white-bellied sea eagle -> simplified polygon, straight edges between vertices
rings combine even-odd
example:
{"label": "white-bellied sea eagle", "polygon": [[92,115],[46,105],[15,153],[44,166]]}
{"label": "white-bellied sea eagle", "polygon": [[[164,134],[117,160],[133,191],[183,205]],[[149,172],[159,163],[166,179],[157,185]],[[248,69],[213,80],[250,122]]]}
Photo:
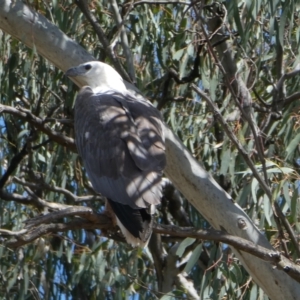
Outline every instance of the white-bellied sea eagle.
{"label": "white-bellied sea eagle", "polygon": [[153,208],[161,201],[161,176],[166,163],[164,142],[163,125],[160,113],[151,103],[141,97],[137,97],[128,91],[120,75],[110,66],[102,62],[92,61],[69,69],[65,75],[69,77],[79,77],[85,85],[80,90],[77,96],[75,106],[75,138],[78,151],[93,187],[95,191],[106,197],[111,208],[116,216],[116,220],[127,242],[133,246],[144,247],[148,242],[152,232],[153,220]]}

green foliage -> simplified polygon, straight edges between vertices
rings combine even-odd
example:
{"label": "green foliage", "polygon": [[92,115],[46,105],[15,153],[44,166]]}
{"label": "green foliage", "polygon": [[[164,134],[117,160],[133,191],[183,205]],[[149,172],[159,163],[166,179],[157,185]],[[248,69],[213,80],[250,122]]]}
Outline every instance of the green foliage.
{"label": "green foliage", "polygon": [[[205,20],[212,15],[210,10],[202,8],[200,12],[181,4],[147,5],[134,5],[125,22],[129,43],[134,59],[138,88],[156,105],[169,98],[162,110],[164,119],[191,152],[218,181],[223,176],[235,201],[242,207],[273,244],[278,248],[279,238],[270,201],[230,139],[226,136],[204,100],[195,94],[188,84],[179,84],[172,79],[164,91],[169,70],[173,68],[181,79],[191,73],[200,42],[205,40],[199,24],[199,17]],[[153,258],[149,250],[133,250],[127,245],[102,237],[100,231],[75,230],[43,237],[15,251],[4,246],[5,238],[1,236],[0,255],[0,299],[143,299],[184,299],[188,293],[181,285],[164,295],[160,294]],[[227,42],[233,54],[239,76],[245,82],[255,104],[270,109],[278,92],[275,87],[282,75],[299,68],[299,1],[236,1],[227,1],[226,7],[221,7],[221,1],[214,2],[223,10]],[[59,187],[79,196],[93,194],[77,155],[50,139],[48,135],[35,128],[23,118],[7,113],[0,116],[1,137],[0,142],[0,167],[2,176],[14,158],[26,144],[29,151],[5,184],[5,191],[27,197],[32,193],[45,201],[78,205],[73,198],[49,187]],[[0,103],[11,107],[29,111],[44,121],[50,129],[74,138],[72,124],[61,120],[72,120],[74,98],[77,91],[67,78],[47,61],[3,32],[0,39]],[[278,118],[260,110],[255,110],[255,122],[263,130],[264,150],[267,160],[267,176],[272,185],[273,196],[292,225],[297,238],[299,234],[299,178],[300,156],[299,150],[300,134],[299,96],[287,102],[298,93],[299,79],[299,75],[286,78],[282,95],[277,104]],[[182,240],[177,252],[178,261],[188,256],[189,260],[182,265],[188,275],[201,299],[268,299],[262,289],[254,283],[226,245],[190,239]],[[71,0],[54,1],[33,1],[34,9],[45,16],[99,59],[109,62],[103,48],[91,26]],[[193,81],[217,104],[225,119],[236,110],[236,104],[226,84],[225,76],[218,67],[209,47],[205,45],[200,54],[199,77]],[[26,220],[43,212],[31,206],[12,201],[0,200],[0,223],[2,229],[17,231],[22,229]],[[109,41],[113,42],[118,30],[111,12],[110,1],[102,0],[90,4]],[[260,174],[264,172],[246,122],[236,120],[230,123],[231,129],[250,155]],[[191,205],[184,201],[183,206],[192,224],[198,228],[209,228],[208,224]],[[179,224],[176,219],[163,211],[163,206],[157,214],[158,222]],[[104,211],[104,201],[81,202],[99,211]],[[115,49],[122,63],[126,67],[126,57],[120,44]],[[297,259],[297,253],[291,242],[287,244],[290,257]],[[167,252],[175,245],[166,239],[163,244]],[[34,184],[33,186],[22,184],[22,180]],[[130,298],[137,291],[139,298]],[[176,101],[177,97],[183,97],[184,101]]]}

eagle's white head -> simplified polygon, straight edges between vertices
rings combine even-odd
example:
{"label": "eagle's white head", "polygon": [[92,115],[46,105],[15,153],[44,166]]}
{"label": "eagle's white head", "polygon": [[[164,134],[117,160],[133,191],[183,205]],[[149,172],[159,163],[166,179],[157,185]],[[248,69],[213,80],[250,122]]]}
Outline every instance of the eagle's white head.
{"label": "eagle's white head", "polygon": [[122,93],[127,91],[126,87],[122,78],[112,67],[107,64],[97,61],[92,61],[90,62],[84,63],[77,66],[71,68],[66,71],[65,75],[69,77],[80,77],[81,82],[85,85],[89,86],[93,89],[94,93],[103,92],[109,90],[113,90]]}

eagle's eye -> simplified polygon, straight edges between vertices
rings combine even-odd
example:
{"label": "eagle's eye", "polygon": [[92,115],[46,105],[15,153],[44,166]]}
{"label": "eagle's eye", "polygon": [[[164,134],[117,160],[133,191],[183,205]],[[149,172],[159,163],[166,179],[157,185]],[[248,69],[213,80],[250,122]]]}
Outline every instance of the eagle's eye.
{"label": "eagle's eye", "polygon": [[89,64],[85,65],[85,70],[89,70],[93,67]]}

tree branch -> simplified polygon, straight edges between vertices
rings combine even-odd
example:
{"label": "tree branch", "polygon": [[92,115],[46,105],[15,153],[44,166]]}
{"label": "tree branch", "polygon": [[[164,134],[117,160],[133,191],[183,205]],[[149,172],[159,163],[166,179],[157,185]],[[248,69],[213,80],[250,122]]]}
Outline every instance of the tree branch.
{"label": "tree branch", "polygon": [[168,210],[172,216],[178,223],[181,226],[192,226],[192,224],[188,217],[188,216],[182,205],[184,203],[183,202],[179,193],[172,184],[172,182],[164,177],[163,182],[163,197],[162,202],[164,201],[168,201]]}
{"label": "tree branch", "polygon": [[271,191],[259,174],[254,164],[250,158],[249,155],[237,138],[230,128],[228,124],[213,101],[203,92],[194,84],[190,85],[194,91],[200,96],[205,99],[208,104],[213,112],[213,113],[217,118],[220,122],[223,127],[223,128],[227,135],[237,148],[239,152],[242,156],[251,170],[253,174],[253,175],[258,181],[267,195],[271,200],[272,196]]}
{"label": "tree branch", "polygon": [[28,154],[27,147],[27,143],[25,143],[21,151],[17,154],[11,159],[10,164],[3,176],[1,177],[0,182],[0,189],[2,189],[7,181],[8,179],[16,169],[25,156]]}
{"label": "tree branch", "polygon": [[[243,237],[270,250],[274,249],[246,214],[200,165],[177,137],[173,134],[169,128],[165,126],[164,131],[166,142],[167,166],[164,173],[170,178],[174,185],[183,195],[203,216],[215,229],[225,228],[228,233]],[[0,28],[21,41],[31,48],[35,48],[37,52],[64,71],[71,67],[87,61],[96,60],[79,45],[66,36],[54,25],[41,15],[31,10],[20,1],[0,0]],[[244,252],[235,251],[236,255],[253,278],[265,291],[271,299],[280,299],[284,297],[288,299],[297,299],[300,293],[300,285],[283,272],[272,267],[269,263]],[[221,48],[227,43],[221,43],[218,50],[220,55],[231,55],[227,47]],[[226,62],[229,69],[233,59],[229,58]],[[79,79],[74,80],[79,87],[83,84]],[[127,87],[134,91],[133,86],[125,82]],[[242,219],[244,226],[239,226]],[[233,75],[227,69],[227,74]]]}
{"label": "tree branch", "polygon": [[30,111],[26,109],[22,108],[16,109],[18,108],[13,108],[13,107],[0,104],[0,114],[3,113],[7,113],[18,117],[28,122],[33,126],[49,136],[50,139],[66,147],[70,150],[77,153],[77,149],[75,144],[74,139],[68,137],[58,132],[51,129],[46,125],[42,119],[36,116]]}
{"label": "tree branch", "polygon": [[194,60],[193,68],[192,69],[188,75],[180,79],[178,74],[177,71],[172,68],[170,68],[164,77],[164,82],[163,87],[162,96],[157,106],[157,109],[161,110],[166,104],[168,102],[173,100],[173,98],[172,97],[168,97],[169,91],[169,86],[172,78],[173,79],[174,79],[177,84],[185,84],[193,81],[202,75],[199,73],[200,61],[200,54],[203,48],[204,44],[203,43],[199,45],[198,46],[196,56]]}
{"label": "tree branch", "polygon": [[63,194],[73,202],[77,202],[90,201],[92,200],[97,201],[103,200],[103,197],[99,195],[78,196],[63,188],[55,186],[52,186],[41,180],[40,179],[38,183],[28,182],[15,176],[13,179],[13,181],[24,186],[27,186],[34,189],[41,189],[41,188]]}
{"label": "tree branch", "polygon": [[175,282],[178,284],[176,285],[182,286],[189,296],[189,299],[198,300],[200,300],[201,299],[199,295],[198,296],[198,291],[195,289],[193,281],[189,280],[187,280],[185,276],[181,273],[179,273],[176,277]]}
{"label": "tree branch", "polygon": [[165,262],[165,255],[166,257],[165,251],[162,245],[161,235],[154,232],[153,232],[150,239],[148,246],[153,258],[154,265],[157,276],[158,287],[158,291],[162,292],[162,288],[164,279],[163,271]]}
{"label": "tree branch", "polygon": [[102,28],[96,18],[91,12],[89,9],[88,5],[88,1],[84,0],[76,0],[75,2],[92,26],[96,33],[107,54],[111,60],[114,66],[123,78],[129,82],[131,82],[131,79],[127,73],[124,69],[119,60],[116,56],[113,49],[110,46],[110,44],[106,37],[106,36]]}
{"label": "tree branch", "polygon": [[[171,4],[181,4],[189,6],[192,4],[189,2],[188,2],[180,0],[159,0],[153,1],[141,0],[142,1],[137,1],[133,3],[134,6],[143,5],[143,4],[154,5]],[[130,5],[130,3],[127,3],[123,5],[126,6]]]}
{"label": "tree branch", "polygon": [[38,197],[28,188],[27,187],[27,191],[29,192],[29,196],[21,196],[20,194],[14,193],[9,193],[3,190],[4,189],[0,190],[0,196],[1,200],[10,201],[14,201],[21,204],[27,205],[31,205],[35,207],[41,211],[45,209],[51,209],[55,210],[64,209],[71,206],[53,202],[49,202]]}
{"label": "tree branch", "polygon": [[[52,203],[49,203],[51,207],[61,208],[61,210],[49,213],[26,221],[25,229],[15,232],[4,230],[0,230],[0,235],[14,237],[6,242],[7,247],[18,247],[27,244],[40,237],[52,233],[61,232],[69,230],[84,229],[97,229],[108,230],[113,227],[113,223],[107,214],[97,214],[90,208],[80,206],[78,207],[70,207]],[[157,233],[180,237],[189,237],[198,239],[218,241],[232,246],[239,251],[244,251],[265,261],[271,262],[290,276],[294,279],[300,282],[300,267],[292,263],[288,260],[281,256],[279,252],[262,247],[242,238],[231,235],[223,231],[212,230],[199,230],[192,227],[180,227],[172,225],[155,224],[153,232]],[[62,218],[71,217],[74,216],[81,217],[81,220],[75,220],[65,223],[55,223],[47,224]]]}
{"label": "tree branch", "polygon": [[282,74],[284,75],[279,74],[277,74],[281,76],[280,77],[275,87],[275,89],[277,92],[281,90],[283,87],[283,83],[284,85],[285,80],[292,78],[296,76],[300,73],[300,69],[297,69],[288,73]]}
{"label": "tree branch", "polygon": [[295,93],[285,98],[283,104],[285,106],[287,106],[293,102],[299,100],[300,98],[300,92],[295,92]]}
{"label": "tree branch", "polygon": [[[62,205],[55,203],[49,203],[48,207],[55,208],[60,210],[41,215],[25,221],[25,228],[22,230],[15,233],[6,230],[1,232],[4,236],[8,231],[10,236],[16,236],[26,244],[43,235],[53,232],[64,231],[69,230],[69,227],[72,222],[64,224],[60,224],[59,227],[49,226],[45,231],[36,227],[42,227],[49,223],[54,222],[60,219],[74,216],[83,218],[81,229],[107,229],[112,228],[114,223],[108,215],[95,213],[92,208],[80,206],[72,206]],[[153,231],[156,233],[184,238],[189,237],[199,239],[217,241],[225,243],[234,247],[239,250],[244,251],[260,258],[266,261],[275,262],[280,258],[280,253],[276,251],[267,249],[264,247],[259,246],[245,239],[231,235],[223,231],[218,231],[213,229],[207,230],[199,230],[193,227],[182,227],[171,225],[155,224]],[[26,233],[26,237],[20,237],[20,235]],[[54,223],[49,225],[55,225]]]}
{"label": "tree branch", "polygon": [[[128,71],[129,74],[132,82],[134,83],[136,82],[136,78],[135,73],[134,64],[131,51],[130,49],[128,40],[125,28],[123,23],[124,23],[120,14],[118,6],[116,0],[111,0],[111,4],[114,18],[116,23],[118,27],[118,32],[115,38],[115,40],[117,40],[120,34],[121,38],[121,43],[124,53],[126,60]],[[133,2],[133,0],[131,0],[131,4],[128,8],[128,13],[130,12]],[[116,43],[112,43],[111,46],[111,51],[114,51],[114,44]],[[126,16],[123,18],[126,19]]]}

